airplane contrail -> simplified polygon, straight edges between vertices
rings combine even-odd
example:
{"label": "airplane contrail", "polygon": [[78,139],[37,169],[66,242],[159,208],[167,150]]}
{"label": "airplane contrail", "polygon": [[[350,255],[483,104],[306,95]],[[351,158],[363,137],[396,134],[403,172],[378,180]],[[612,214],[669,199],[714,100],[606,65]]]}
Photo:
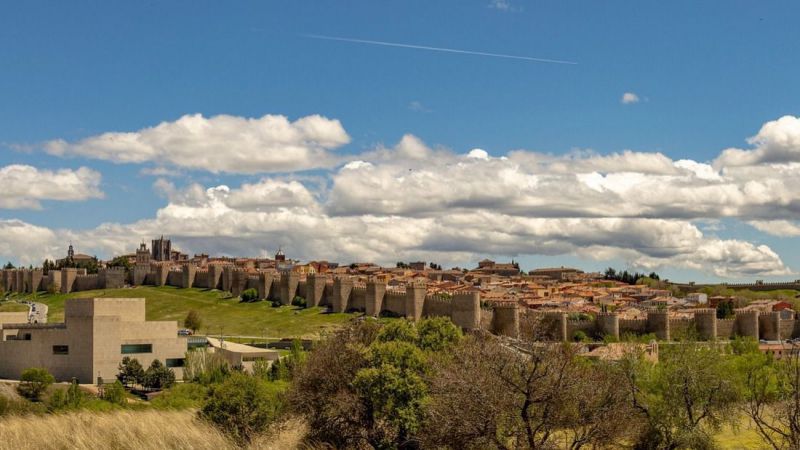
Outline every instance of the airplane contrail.
{"label": "airplane contrail", "polygon": [[351,38],[309,34],[302,34],[301,36],[314,39],[328,40],[384,46],[414,49],[452,53],[482,56],[511,59],[522,60],[545,63],[564,64],[574,65],[578,64],[577,62],[562,60],[539,58],[534,57],[493,53],[457,49],[436,47],[417,45]]}

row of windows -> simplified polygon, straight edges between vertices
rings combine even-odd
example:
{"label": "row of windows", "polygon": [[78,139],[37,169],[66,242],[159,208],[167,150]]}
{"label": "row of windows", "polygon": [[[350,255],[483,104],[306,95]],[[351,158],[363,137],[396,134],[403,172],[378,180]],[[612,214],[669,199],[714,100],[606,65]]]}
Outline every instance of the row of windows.
{"label": "row of windows", "polygon": [[[152,344],[123,344],[121,347],[121,354],[127,354],[152,353]],[[52,351],[54,355],[69,355],[69,345],[52,345]],[[174,358],[172,359],[167,359],[166,362],[167,367],[183,367],[184,359],[180,358]]]}

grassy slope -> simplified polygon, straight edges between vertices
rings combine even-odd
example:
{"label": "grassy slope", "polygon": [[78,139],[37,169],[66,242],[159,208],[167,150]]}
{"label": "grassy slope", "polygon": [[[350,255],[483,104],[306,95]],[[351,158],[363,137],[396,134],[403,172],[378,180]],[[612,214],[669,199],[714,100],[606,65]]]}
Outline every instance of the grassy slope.
{"label": "grassy slope", "polygon": [[19,303],[11,302],[2,302],[0,305],[0,312],[28,312],[28,306]]}
{"label": "grassy slope", "polygon": [[177,320],[182,327],[182,321],[190,310],[197,310],[203,320],[202,333],[253,336],[282,337],[314,337],[351,319],[354,314],[326,314],[324,308],[299,309],[289,306],[274,308],[268,302],[240,303],[237,299],[223,298],[224,294],[220,291],[200,289],[181,289],[173,287],[146,287],[106,290],[87,291],[68,294],[53,294],[39,293],[34,296],[25,297],[48,305],[49,309],[48,320],[52,322],[62,321],[64,317],[64,303],[67,298],[107,297],[114,298],[146,298],[146,315],[148,320]]}

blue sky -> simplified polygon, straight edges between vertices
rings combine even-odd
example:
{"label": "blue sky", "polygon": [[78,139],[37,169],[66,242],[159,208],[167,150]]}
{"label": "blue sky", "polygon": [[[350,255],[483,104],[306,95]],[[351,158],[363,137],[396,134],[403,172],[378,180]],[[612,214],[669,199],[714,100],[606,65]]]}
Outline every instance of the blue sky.
{"label": "blue sky", "polygon": [[[221,114],[246,118],[281,115],[292,121],[315,114],[340,122],[349,141],[335,146],[335,153],[358,159],[380,147],[392,148],[410,133],[432,150],[443,147],[457,156],[479,147],[495,158],[520,149],[556,157],[582,150],[607,155],[629,150],[710,164],[726,148],[754,149],[746,141],[770,121],[800,113],[799,65],[796,48],[800,33],[793,21],[800,11],[796,2],[567,2],[485,1],[445,2],[319,2],[243,2],[234,6],[213,2],[81,2],[4,2],[0,9],[0,167],[19,164],[52,171],[87,167],[101,176],[93,194],[75,201],[41,197],[40,208],[20,207],[0,209],[0,220],[16,220],[77,239],[104,222],[135,228],[137,221],[153,219],[161,208],[177,202],[175,192],[196,183],[206,188],[223,184],[235,190],[243,183],[258,183],[265,179],[298,180],[324,205],[346,158],[330,166],[278,172],[222,173],[157,160],[119,165],[77,150],[60,155],[46,152],[46,143],[57,139],[72,143],[108,132],[133,132],[194,113],[209,118]],[[752,228],[747,221],[773,219],[741,213],[720,217],[704,212],[702,219],[716,224],[703,235],[767,246],[779,255],[786,270],[739,270],[732,278],[787,278],[799,267],[797,238]],[[517,257],[527,266],[575,264],[585,268],[602,268],[609,262],[557,246],[540,254],[533,250],[494,254],[498,258]],[[308,38],[310,34],[574,61],[573,66]],[[466,264],[471,246],[452,258],[429,248],[430,237],[409,245],[398,257],[428,256]],[[669,261],[656,269],[677,278],[718,279],[721,273]],[[273,249],[282,240],[277,229],[246,244],[237,242],[219,247],[222,253],[244,248]],[[621,266],[641,264],[640,258],[611,252],[610,262]],[[164,166],[181,172],[176,176],[145,175],[142,169]],[[11,245],[3,246],[0,237],[0,259],[21,260]],[[620,100],[625,91],[637,94],[640,102],[624,105]],[[49,240],[32,259],[57,251]],[[116,247],[84,243],[102,255]],[[793,211],[777,217],[794,223]],[[308,257],[313,248],[298,249],[297,254]],[[704,226],[694,216],[690,223],[702,230]],[[197,244],[187,235],[184,248]],[[173,184],[172,198],[162,187]]]}

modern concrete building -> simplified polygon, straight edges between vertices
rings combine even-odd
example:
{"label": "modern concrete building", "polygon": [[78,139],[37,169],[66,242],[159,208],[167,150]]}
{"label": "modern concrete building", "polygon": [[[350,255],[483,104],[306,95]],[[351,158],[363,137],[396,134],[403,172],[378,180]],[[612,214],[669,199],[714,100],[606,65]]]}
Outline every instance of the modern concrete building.
{"label": "modern concrete building", "polygon": [[118,372],[118,366],[124,356],[136,358],[146,369],[155,358],[174,370],[178,379],[182,378],[182,369],[187,348],[187,339],[177,335],[178,325],[176,321],[145,321],[145,298],[96,298],[92,299],[67,299],[65,305],[65,323],[32,324],[26,323],[0,323],[0,378],[18,379],[24,369],[43,366],[59,380],[66,381],[76,377],[80,383],[95,383],[100,376],[106,381],[113,380]]}

